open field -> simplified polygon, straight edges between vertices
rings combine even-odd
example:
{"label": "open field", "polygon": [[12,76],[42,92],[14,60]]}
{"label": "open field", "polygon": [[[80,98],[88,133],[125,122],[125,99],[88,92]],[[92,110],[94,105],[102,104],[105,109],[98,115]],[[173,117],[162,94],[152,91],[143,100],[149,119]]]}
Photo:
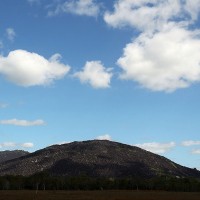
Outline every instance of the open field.
{"label": "open field", "polygon": [[94,200],[134,200],[187,200],[199,200],[200,196],[200,193],[190,193],[178,192],[146,191],[122,191],[116,190],[118,191],[38,191],[37,195],[35,191],[0,191],[0,200]]}

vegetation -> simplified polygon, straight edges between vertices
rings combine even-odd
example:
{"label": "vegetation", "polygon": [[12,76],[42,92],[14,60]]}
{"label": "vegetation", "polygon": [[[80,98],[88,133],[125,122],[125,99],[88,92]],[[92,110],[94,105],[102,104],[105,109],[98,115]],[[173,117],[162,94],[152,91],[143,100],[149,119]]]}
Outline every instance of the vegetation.
{"label": "vegetation", "polygon": [[19,176],[6,176],[0,177],[0,190],[157,190],[172,191],[195,192],[200,192],[200,180],[192,178],[183,178],[167,177],[165,176],[148,179],[143,179],[135,177],[121,178],[119,179],[115,178],[95,178],[89,177],[84,175],[76,177],[53,177],[48,174],[44,173],[40,173],[32,176],[27,177]]}
{"label": "vegetation", "polygon": [[136,200],[199,200],[199,193],[173,192],[149,191],[143,191],[119,190],[90,191],[38,191],[38,192],[26,190],[27,191],[21,190],[16,191],[14,190],[10,191],[4,190],[5,191],[0,191],[0,200],[45,200],[80,200],[131,200],[135,199]]}

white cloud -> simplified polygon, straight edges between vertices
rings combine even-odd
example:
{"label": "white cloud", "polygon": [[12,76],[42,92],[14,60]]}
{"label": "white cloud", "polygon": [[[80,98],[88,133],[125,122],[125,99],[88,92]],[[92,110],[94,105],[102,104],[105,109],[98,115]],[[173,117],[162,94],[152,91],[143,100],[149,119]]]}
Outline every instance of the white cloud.
{"label": "white cloud", "polygon": [[181,6],[177,0],[169,0],[165,1],[155,0],[142,0],[138,1],[132,0],[120,0],[114,3],[114,11],[113,13],[109,12],[106,12],[104,16],[104,20],[110,25],[114,27],[119,28],[125,26],[130,26],[134,28],[136,28],[143,31],[146,30],[152,30],[159,29],[160,25],[161,25],[180,13],[181,7]]}
{"label": "white cloud", "polygon": [[99,136],[95,139],[100,140],[112,140],[111,136],[107,134]]}
{"label": "white cloud", "polygon": [[200,0],[190,1],[192,0],[187,0],[183,1],[179,0],[165,0],[167,1],[159,0],[139,0],[141,1],[133,0],[117,0],[114,5],[114,12],[105,12],[104,18],[105,22],[112,26],[116,28],[120,28],[125,26],[129,26],[137,29],[143,31],[153,31],[162,29],[163,25],[169,22],[176,21],[176,23],[183,22],[187,24],[193,23],[198,17],[200,5]]}
{"label": "white cloud", "polygon": [[35,145],[34,144],[29,142],[27,143],[22,143],[20,144],[12,142],[3,142],[5,143],[0,143],[0,148],[13,148],[11,149],[20,147],[25,148],[31,148]]}
{"label": "white cloud", "polygon": [[23,126],[40,126],[45,125],[45,122],[44,121],[39,119],[40,120],[29,121],[25,120],[11,119],[9,120],[0,120],[0,124],[4,125],[8,125]]}
{"label": "white cloud", "polygon": [[192,151],[192,154],[200,154],[200,149],[196,149]]}
{"label": "white cloud", "polygon": [[49,16],[53,16],[58,14],[61,13],[71,13],[77,15],[83,15],[93,17],[99,16],[98,15],[100,11],[100,5],[98,4],[93,0],[68,0],[70,1],[66,1],[62,4],[57,5],[56,9],[53,11],[49,11],[48,14]]}
{"label": "white cloud", "polygon": [[14,50],[9,53],[7,57],[0,56],[0,74],[2,75],[8,80],[20,86],[28,87],[30,86],[43,85],[47,85],[53,82],[54,80],[63,78],[68,72],[71,68],[67,65],[62,64],[59,59],[61,55],[57,54],[53,55],[49,60],[46,59],[40,55],[23,50]]}
{"label": "white cloud", "polygon": [[174,142],[166,143],[161,143],[153,142],[151,143],[135,144],[135,146],[139,147],[146,150],[154,153],[161,154],[165,153],[170,150],[174,147],[175,147],[176,144]]}
{"label": "white cloud", "polygon": [[200,0],[186,0],[185,3],[184,8],[185,10],[189,15],[192,21],[194,21],[198,19],[198,17],[200,10]]}
{"label": "white cloud", "polygon": [[16,35],[16,34],[13,28],[7,28],[6,31],[7,36],[10,41],[13,41]]}
{"label": "white cloud", "polygon": [[123,70],[121,77],[123,79],[135,81],[139,83],[142,86],[155,91],[173,91],[179,88],[185,88],[189,86],[193,83],[200,81],[200,38],[199,40],[200,35],[199,31],[190,31],[185,29],[181,27],[171,25],[165,28],[167,29],[150,36],[144,33],[140,35],[136,40],[129,44],[124,48],[124,55],[118,60],[118,64]]}
{"label": "white cloud", "polygon": [[189,0],[182,1],[180,0],[142,0],[138,1],[134,0],[119,0],[114,3],[114,11],[112,12],[107,11],[104,15],[104,19],[106,23],[115,28],[120,28],[127,26],[140,31],[139,36],[135,38],[132,42],[126,45],[123,56],[119,58],[117,63],[123,69],[121,76],[122,79],[131,80],[138,83],[143,87],[156,91],[165,91],[169,92],[180,88],[184,88],[188,87],[192,84],[200,81],[200,59],[198,55],[200,54],[200,30],[191,29],[190,25],[194,25],[198,18],[200,11],[200,0],[193,1]]}
{"label": "white cloud", "polygon": [[183,147],[184,146],[191,146],[200,145],[200,141],[187,140],[189,141],[184,141],[181,143]]}
{"label": "white cloud", "polygon": [[87,61],[83,69],[83,71],[77,72],[73,76],[79,78],[82,83],[89,83],[92,87],[97,88],[106,88],[110,87],[110,83],[112,75],[111,70],[113,69],[109,68],[105,68],[100,61]]}
{"label": "white cloud", "polygon": [[34,147],[34,144],[29,142],[25,143],[22,143],[20,146],[24,148],[30,148]]}
{"label": "white cloud", "polygon": [[[60,145],[72,143],[68,141],[61,141],[63,142],[56,143],[56,145]],[[54,143],[53,145],[55,145]]]}
{"label": "white cloud", "polygon": [[0,148],[4,148],[15,147],[16,145],[16,143],[12,142],[3,142],[5,143],[0,143]]}

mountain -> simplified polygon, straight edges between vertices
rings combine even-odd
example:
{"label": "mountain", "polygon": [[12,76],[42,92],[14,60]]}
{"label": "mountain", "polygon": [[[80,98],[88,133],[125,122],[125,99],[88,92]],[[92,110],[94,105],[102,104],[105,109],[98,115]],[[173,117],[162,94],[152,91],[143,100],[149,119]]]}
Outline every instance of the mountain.
{"label": "mountain", "polygon": [[27,155],[0,164],[0,175],[22,175],[27,176],[42,172],[47,172],[53,176],[71,176],[86,175],[94,177],[130,177],[130,176],[146,178],[164,175],[170,176],[189,177],[195,177],[200,178],[200,171],[182,166],[166,158],[144,150],[140,148],[116,142],[101,140],[92,140],[90,141],[76,142],[60,145],[54,145]]}
{"label": "mountain", "polygon": [[21,150],[14,150],[12,151],[0,151],[0,163],[10,160],[21,157],[21,156],[25,156],[25,155],[29,154],[29,152]]}

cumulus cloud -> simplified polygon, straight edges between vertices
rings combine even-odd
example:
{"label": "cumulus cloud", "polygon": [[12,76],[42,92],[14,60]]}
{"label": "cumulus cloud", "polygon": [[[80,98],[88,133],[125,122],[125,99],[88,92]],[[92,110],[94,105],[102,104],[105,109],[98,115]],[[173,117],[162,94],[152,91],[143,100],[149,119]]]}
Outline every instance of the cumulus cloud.
{"label": "cumulus cloud", "polygon": [[194,21],[198,19],[198,17],[200,10],[200,0],[190,1],[192,0],[186,0],[184,5],[184,9],[186,12],[187,13],[188,13],[191,19],[191,21]]}
{"label": "cumulus cloud", "polygon": [[196,149],[192,151],[192,154],[200,154],[200,149]]}
{"label": "cumulus cloud", "polygon": [[0,75],[2,75],[8,80],[20,86],[28,87],[30,86],[43,85],[47,85],[53,82],[54,80],[63,78],[69,71],[70,69],[69,65],[65,65],[60,62],[60,55],[58,54],[53,55],[49,60],[45,59],[43,56],[23,50],[14,50],[9,53],[7,57],[0,56]]}
{"label": "cumulus cloud", "polygon": [[176,145],[175,142],[165,143],[161,143],[153,142],[151,143],[135,144],[135,146],[139,147],[146,150],[157,154],[161,154],[165,153],[170,150]]}
{"label": "cumulus cloud", "polygon": [[3,142],[5,143],[0,143],[0,148],[6,148],[9,147],[7,148],[11,147],[15,147],[16,145],[16,143],[12,142]]}
{"label": "cumulus cloud", "polygon": [[99,136],[95,139],[100,140],[112,140],[111,136],[107,134]]}
{"label": "cumulus cloud", "polygon": [[132,42],[126,45],[123,52],[123,56],[118,59],[117,63],[122,70],[120,78],[127,80],[131,80],[138,83],[143,87],[156,91],[163,91],[170,92],[180,88],[184,88],[188,87],[192,84],[200,81],[200,60],[199,56],[200,50],[200,30],[196,29],[191,29],[190,25],[194,25],[197,21],[200,10],[200,0],[194,1],[187,0],[183,1],[179,0],[168,0],[164,1],[160,0],[143,0],[139,1],[131,0],[117,0],[114,5],[114,11],[112,12],[107,11],[104,16],[106,23],[115,28],[121,28],[125,26],[128,26],[139,31],[140,33],[138,37],[134,38]]}
{"label": "cumulus cloud", "polygon": [[40,126],[45,125],[45,122],[42,120],[38,119],[38,120],[31,121],[25,120],[12,119],[8,120],[0,120],[0,124],[4,125],[8,125],[23,126]]}
{"label": "cumulus cloud", "polygon": [[129,44],[124,48],[124,55],[119,59],[117,63],[124,70],[120,77],[123,79],[136,81],[142,86],[149,89],[157,91],[173,91],[179,88],[185,88],[189,86],[193,83],[200,81],[200,40],[199,38],[200,34],[197,30],[196,32],[187,30],[183,28],[175,26],[170,26],[164,30],[155,34],[152,36],[145,34],[141,34],[136,40]]}
{"label": "cumulus cloud", "polygon": [[34,144],[29,142],[25,143],[22,143],[20,146],[24,148],[30,148],[34,147]]}
{"label": "cumulus cloud", "polygon": [[112,77],[111,68],[105,68],[100,61],[87,61],[82,71],[78,72],[75,73],[74,76],[75,77],[79,78],[82,83],[87,83],[91,85],[92,87],[97,88],[106,88],[110,87],[111,77]]}
{"label": "cumulus cloud", "polygon": [[16,35],[16,34],[13,28],[7,28],[6,30],[7,38],[11,41],[13,41]]}
{"label": "cumulus cloud", "polygon": [[114,12],[108,12],[110,11],[105,12],[104,17],[105,22],[112,26],[116,28],[120,28],[125,26],[129,26],[137,29],[143,31],[153,31],[162,29],[163,25],[169,22],[176,21],[176,23],[183,22],[190,25],[193,21],[197,20],[200,6],[200,0],[193,1],[189,0],[182,1],[180,0],[168,0],[164,1],[160,0],[142,0],[138,1],[134,0],[117,0],[114,5]]}
{"label": "cumulus cloud", "polygon": [[49,11],[48,14],[49,16],[53,16],[58,14],[61,13],[69,13],[77,15],[83,15],[93,17],[99,16],[98,15],[100,11],[100,5],[95,2],[97,1],[93,0],[71,0],[69,1],[65,1],[64,3],[60,4],[59,3],[54,11]]}
{"label": "cumulus cloud", "polygon": [[187,147],[191,146],[200,145],[200,141],[187,140],[189,141],[184,141],[181,143],[183,147],[184,146],[189,146]]}

